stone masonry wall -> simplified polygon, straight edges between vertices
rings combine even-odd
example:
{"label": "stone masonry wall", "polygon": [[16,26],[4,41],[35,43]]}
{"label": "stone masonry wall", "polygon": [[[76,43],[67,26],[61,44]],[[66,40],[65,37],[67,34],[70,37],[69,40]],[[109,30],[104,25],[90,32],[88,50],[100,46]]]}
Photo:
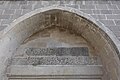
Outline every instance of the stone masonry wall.
{"label": "stone masonry wall", "polygon": [[[16,48],[16,46],[20,45],[21,42],[32,34],[38,31],[39,31],[40,27],[37,26],[39,26],[38,22],[40,22],[41,17],[39,18],[40,15],[36,15],[36,16],[31,17],[32,19],[25,19],[24,21],[19,23],[19,25],[16,25],[14,29],[10,31],[9,32],[6,37],[3,38],[4,43],[1,39],[1,43],[4,45],[2,46],[1,47],[1,52],[3,51],[2,55],[3,54],[5,57],[9,56],[4,54],[11,53],[13,52],[11,50]],[[3,10],[2,15],[0,17],[2,17],[1,22],[1,25],[3,25],[3,23],[4,22],[7,22],[2,20],[15,20],[18,17],[22,15],[23,15],[24,10],[28,10],[25,8],[28,8],[29,12],[35,9],[35,5],[44,5],[41,7],[49,6],[55,4],[55,5],[70,6],[68,1],[64,3],[61,3],[61,1],[54,2],[54,1],[22,1],[6,1],[2,2],[2,4],[4,9],[6,5],[7,6],[7,8]],[[88,24],[89,27],[84,31],[83,36],[84,36],[88,39],[87,40],[91,41],[94,46],[94,43],[96,47],[100,50],[101,50],[100,55],[104,54],[103,55],[102,57],[106,62],[105,64],[107,65],[106,67],[111,74],[110,76],[112,77],[111,80],[118,80],[120,74],[119,73],[119,66],[117,63],[115,66],[114,62],[115,60],[118,61],[116,57],[116,54],[112,55],[108,55],[114,53],[114,51],[113,47],[110,46],[110,44],[108,44],[103,47],[103,45],[100,46],[100,48],[104,48],[103,49],[99,49],[99,46],[100,45],[95,44],[94,40],[99,44],[99,40],[96,40],[96,35],[98,38],[100,34],[97,34],[99,35],[92,33],[95,32],[91,30],[95,27],[95,31],[96,29],[95,25]],[[59,21],[66,24],[68,19],[69,20],[76,23],[77,25],[77,19],[76,19],[77,17],[68,16],[66,15],[68,14],[64,13],[61,18],[65,22]],[[71,3],[72,7],[79,8],[81,11],[81,5],[84,6],[85,10],[88,10],[86,9],[84,4],[85,4],[89,3],[87,1],[77,2],[70,1],[70,5]],[[103,10],[99,9],[100,13],[99,16],[100,16],[102,11],[107,11],[105,7],[104,7],[103,7],[104,3],[95,4],[95,1],[93,1],[95,5],[90,9],[91,10],[87,12],[89,12],[94,9],[98,8],[97,6],[96,5],[100,5],[99,8],[100,8],[101,7],[106,10]],[[105,19],[103,18],[101,19],[100,17],[95,20],[101,20],[107,21],[108,17],[107,16],[111,14],[105,14]],[[13,5],[16,6],[17,3],[19,7],[13,7],[11,8],[16,8],[18,9],[10,9],[12,4]],[[15,17],[15,15],[17,15],[19,13],[18,8],[22,11],[21,12],[19,16]],[[109,43],[108,39],[106,39],[101,41],[104,42],[102,43],[107,42]],[[38,25],[34,26],[30,24],[30,20],[32,20],[32,24],[36,24]],[[114,19],[112,19],[112,20],[110,19],[114,24],[115,26],[116,24]],[[111,22],[106,25],[107,26],[109,24],[108,28],[109,26],[114,25],[110,23],[113,23]],[[76,25],[76,28],[74,27],[71,28],[76,30],[75,32],[77,32],[77,27]],[[88,4],[87,6],[88,6],[87,8],[91,8],[89,7],[93,5]],[[98,17],[98,14],[92,14],[94,13],[90,14],[93,16],[97,15]],[[7,23],[3,26],[7,26],[10,24],[8,23]],[[111,3],[106,3],[106,5],[113,4]],[[78,22],[80,25],[81,23],[82,22]],[[82,4],[80,5],[76,5],[79,4],[77,3]],[[30,6],[32,6],[31,9],[30,8],[29,10]],[[17,12],[18,12],[17,14],[13,14]],[[64,20],[63,19],[66,18],[66,21]],[[107,62],[111,64],[108,65]],[[48,21],[52,19],[48,18],[49,19]],[[25,6],[24,8],[21,7]],[[67,25],[65,24],[62,26]],[[29,7],[25,7],[26,6],[28,6]],[[23,18],[24,20],[23,16],[21,19]],[[27,25],[27,26],[24,25],[28,24]],[[118,20],[120,19],[115,19]],[[108,36],[103,36],[106,37]],[[9,6],[8,5],[9,4],[10,4]],[[11,12],[9,11],[11,10]],[[54,15],[53,13],[52,15]],[[111,15],[110,17],[112,17]],[[115,18],[114,16],[113,18]],[[59,18],[57,19],[59,20]],[[86,20],[85,22],[87,22]],[[68,26],[64,26],[66,27]],[[82,25],[81,27],[83,27]],[[12,44],[12,48],[11,46]],[[106,51],[107,49],[107,53]],[[118,70],[118,74],[117,72]],[[106,78],[105,80],[107,80]],[[55,3],[52,3],[53,2]],[[6,19],[3,19],[4,18]],[[78,29],[79,31],[79,28]],[[81,31],[81,28],[80,29]],[[119,30],[118,31],[119,33]],[[25,34],[26,33],[28,34]],[[86,34],[87,33],[89,34]],[[92,35],[94,36],[91,36]],[[6,46],[8,47],[5,47]],[[109,51],[111,52],[108,52]],[[110,54],[107,54],[108,53]]]}
{"label": "stone masonry wall", "polygon": [[35,0],[37,1],[31,0],[28,1],[26,0],[21,1],[23,0],[16,1],[18,0],[14,1],[0,1],[0,30],[2,30],[8,26],[9,26],[11,22],[21,16],[38,8],[40,8],[53,5],[58,5],[70,7],[76,8],[94,17],[95,19],[100,21],[106,25],[104,26],[106,26],[113,31],[113,32],[117,37],[120,41],[120,26],[119,28],[120,24],[120,1],[118,0],[114,0],[116,1],[112,0],[79,0],[81,1],[77,0],[78,1],[74,0],[73,1],[71,0],[65,0],[67,1],[61,0],[44,0],[46,1],[42,0],[39,1]]}

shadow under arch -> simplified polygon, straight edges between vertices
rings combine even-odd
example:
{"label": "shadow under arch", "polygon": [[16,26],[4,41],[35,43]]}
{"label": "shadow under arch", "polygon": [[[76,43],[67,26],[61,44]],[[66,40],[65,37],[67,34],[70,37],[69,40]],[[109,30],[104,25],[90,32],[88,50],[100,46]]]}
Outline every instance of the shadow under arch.
{"label": "shadow under arch", "polygon": [[1,79],[4,77],[6,68],[8,63],[7,62],[8,58],[10,58],[16,49],[22,44],[24,40],[31,36],[33,34],[39,31],[52,26],[54,25],[60,27],[67,29],[68,29],[76,34],[80,35],[86,39],[98,52],[98,54],[101,58],[105,69],[106,73],[109,77],[110,78],[114,80],[119,80],[120,78],[120,57],[119,59],[120,52],[119,48],[120,48],[118,44],[120,44],[120,43],[118,40],[110,30],[104,26],[105,25],[101,23],[90,16],[76,9],[67,7],[57,6],[51,6],[49,7],[41,8],[26,14],[23,16],[13,21],[10,26],[5,29],[1,39],[0,42],[0,64],[4,66],[0,66],[0,77]]}

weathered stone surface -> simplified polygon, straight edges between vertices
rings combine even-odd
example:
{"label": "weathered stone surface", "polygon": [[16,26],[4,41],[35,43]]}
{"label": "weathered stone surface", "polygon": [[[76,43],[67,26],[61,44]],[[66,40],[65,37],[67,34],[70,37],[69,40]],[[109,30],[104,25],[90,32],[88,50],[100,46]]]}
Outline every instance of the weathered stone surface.
{"label": "weathered stone surface", "polygon": [[88,56],[89,55],[88,48],[86,47],[75,47],[71,48],[61,47],[59,48],[39,48],[41,49],[33,48],[26,48],[25,50],[25,54],[27,54],[29,56],[70,56],[68,55],[73,56],[81,56],[79,55],[84,56]]}
{"label": "weathered stone surface", "polygon": [[2,14],[4,15],[0,15],[0,19],[9,19],[10,17],[10,15],[6,14],[7,15]]}
{"label": "weathered stone surface", "polygon": [[99,15],[101,14],[97,15],[91,15],[96,19],[106,19],[106,16],[104,15]]}
{"label": "weathered stone surface", "polygon": [[15,10],[9,9],[8,9],[4,11],[4,14],[14,14]]}
{"label": "weathered stone surface", "polygon": [[103,10],[108,9],[106,4],[100,4],[96,5],[97,10],[98,9],[102,9]]}
{"label": "weathered stone surface", "polygon": [[114,10],[118,9],[117,5],[113,4],[114,5],[109,4],[108,6],[107,4],[108,9],[112,11],[113,10]]}
{"label": "weathered stone surface", "polygon": [[[88,80],[92,78],[93,80],[96,79],[95,76],[99,79],[103,75],[102,66],[97,65],[99,66],[94,65],[96,66],[92,65],[94,66],[82,66],[84,65],[80,66],[69,65],[67,66],[62,65],[58,66],[60,65],[56,66],[55,65],[43,66],[36,66],[36,67],[28,65],[29,66],[23,65],[13,65],[9,67],[11,68],[9,72],[10,73],[7,73],[9,77],[12,77],[13,75],[13,78],[18,78],[22,77],[21,78],[27,77],[31,78],[29,77],[34,77],[38,76],[38,78],[39,78],[45,79],[44,78],[48,79],[46,78],[50,79],[50,75],[51,76],[54,76],[52,77],[51,77],[52,79],[56,79],[58,75],[60,80],[61,78],[64,79],[66,78],[71,79],[77,79],[75,78],[82,79],[80,78],[84,79],[88,78]],[[34,76],[31,76],[32,75]],[[82,77],[83,76],[85,77]]]}
{"label": "weathered stone surface", "polygon": [[100,14],[100,10],[92,10],[93,14]]}
{"label": "weathered stone surface", "polygon": [[87,5],[80,5],[80,9],[87,9],[92,10],[90,9],[95,9],[95,5],[89,5],[91,4]]}
{"label": "weathered stone surface", "polygon": [[115,24],[113,20],[99,20],[107,26],[113,26],[114,25],[115,27]]}
{"label": "weathered stone surface", "polygon": [[[117,25],[120,25],[120,20],[115,20],[115,24]],[[120,29],[120,28],[119,27],[119,29]]]}
{"label": "weathered stone surface", "polygon": [[120,14],[112,14],[110,15],[106,15],[107,19],[120,19]]}
{"label": "weathered stone surface", "polygon": [[112,11],[110,10],[101,10],[101,13],[104,14],[112,14]]}
{"label": "weathered stone surface", "polygon": [[26,57],[21,58],[17,57],[19,58],[13,58],[12,61],[12,65],[31,65],[35,66],[40,65],[101,65],[101,60],[97,57],[82,56],[43,56],[37,57],[33,56],[35,57],[28,57],[24,58]]}

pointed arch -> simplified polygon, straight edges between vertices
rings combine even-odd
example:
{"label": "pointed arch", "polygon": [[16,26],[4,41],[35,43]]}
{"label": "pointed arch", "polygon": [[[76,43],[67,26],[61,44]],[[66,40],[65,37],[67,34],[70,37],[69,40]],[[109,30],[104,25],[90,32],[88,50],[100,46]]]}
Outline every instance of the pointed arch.
{"label": "pointed arch", "polygon": [[100,22],[95,20],[94,18],[76,9],[67,7],[57,6],[50,6],[52,7],[47,7],[39,9],[36,10],[26,14],[23,16],[13,21],[10,25],[10,26],[5,29],[1,39],[0,42],[0,64],[4,66],[0,66],[0,72],[2,75],[0,75],[1,77],[4,75],[5,69],[5,68],[7,65],[7,59],[11,57],[14,52],[21,44],[25,39],[29,37],[33,34],[41,30],[53,26],[51,25],[55,25],[59,27],[63,27],[70,30],[75,33],[82,36],[83,37],[98,51],[98,54],[102,59],[103,64],[107,73],[106,75],[109,75],[113,80],[117,80],[119,77],[117,76],[120,76],[120,68],[119,70],[120,64],[120,57],[119,59],[120,51],[120,46],[117,44],[120,44],[120,42],[111,31]]}

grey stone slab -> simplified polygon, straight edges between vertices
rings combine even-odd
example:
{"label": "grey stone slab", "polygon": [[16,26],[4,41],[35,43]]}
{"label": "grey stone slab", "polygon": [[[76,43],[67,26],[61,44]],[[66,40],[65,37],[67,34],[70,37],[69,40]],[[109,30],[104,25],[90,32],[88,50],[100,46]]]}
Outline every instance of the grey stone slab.
{"label": "grey stone slab", "polygon": [[79,7],[79,6],[75,4],[73,5],[67,5],[65,6],[72,7],[78,9]]}
{"label": "grey stone slab", "polygon": [[88,14],[93,14],[92,10],[79,10],[81,11]]}
{"label": "grey stone slab", "polygon": [[109,10],[112,9],[118,9],[117,5],[115,5],[107,4],[107,6]]}
{"label": "grey stone slab", "polygon": [[120,25],[120,20],[115,20],[115,24],[117,25]]}
{"label": "grey stone slab", "polygon": [[92,1],[86,0],[85,1],[85,5],[95,4],[94,3],[94,1],[90,0]]}
{"label": "grey stone slab", "polygon": [[75,56],[80,56],[80,55],[84,56],[88,56],[89,55],[88,50],[88,48],[86,47],[80,47],[66,48],[63,47],[59,48],[39,48],[41,49],[33,48],[29,48],[25,49],[25,54],[30,55],[28,56],[33,56],[31,55],[36,56],[38,56],[47,55],[45,56],[50,55],[63,56],[70,56],[68,55]]}
{"label": "grey stone slab", "polygon": [[0,1],[0,5],[3,5],[4,3],[4,1]]}
{"label": "grey stone slab", "polygon": [[3,19],[1,22],[1,24],[9,24],[14,20],[10,19]]}
{"label": "grey stone slab", "polygon": [[4,14],[9,14],[7,15],[11,14],[14,14],[15,10],[7,9],[4,11]]}
{"label": "grey stone slab", "polygon": [[106,16],[104,15],[91,15],[93,18],[98,19],[106,19]]}
{"label": "grey stone slab", "polygon": [[115,24],[113,20],[100,20],[100,22],[101,22],[106,26],[115,26]]}
{"label": "grey stone slab", "polygon": [[[74,47],[70,49],[70,54],[73,56],[80,56],[78,55],[88,56],[89,54],[88,48],[87,47],[83,47],[79,48],[79,47],[74,48]],[[64,55],[64,54],[63,53],[63,55]]]}
{"label": "grey stone slab", "polygon": [[[120,40],[120,37],[117,38]],[[119,57],[120,59],[120,55],[119,53]]]}
{"label": "grey stone slab", "polygon": [[[64,4],[72,5],[76,4],[76,1],[74,0],[75,1],[69,0],[63,2],[66,3]],[[64,1],[60,1],[62,2]]]}
{"label": "grey stone slab", "polygon": [[20,17],[21,16],[23,15],[20,14],[14,14],[16,15],[11,15],[10,19],[16,19]]}
{"label": "grey stone slab", "polygon": [[60,4],[58,5],[62,6],[66,6],[67,5],[63,2],[65,1],[60,1]]}
{"label": "grey stone slab", "polygon": [[62,43],[54,40],[49,40],[47,43],[47,47],[48,47],[51,48],[49,47],[53,48],[62,46]]}
{"label": "grey stone slab", "polygon": [[9,19],[10,17],[10,15],[6,15],[2,14],[4,15],[0,15],[0,19]]}
{"label": "grey stone slab", "polygon": [[[31,0],[30,1],[27,1],[27,4],[33,5],[36,4],[36,2],[38,2],[38,1],[31,1]],[[40,2],[40,1],[39,1]]]}
{"label": "grey stone slab", "polygon": [[80,9],[95,9],[95,5],[80,5]]}
{"label": "grey stone slab", "polygon": [[106,15],[107,19],[120,19],[120,14],[115,14],[117,15],[112,14],[114,15],[110,14],[112,15]]}
{"label": "grey stone slab", "polygon": [[50,6],[51,5],[50,2],[52,3],[53,6],[54,2],[55,1],[49,1],[51,2],[48,1],[41,1],[41,4],[44,6]]}
{"label": "grey stone slab", "polygon": [[99,58],[98,57],[94,57],[82,56],[41,56],[39,57],[34,57],[20,58],[13,58],[12,61],[12,65],[34,65],[32,66],[41,65],[101,65],[101,62]]}
{"label": "grey stone slab", "polygon": [[120,14],[120,10],[112,10],[112,13],[115,14]]}
{"label": "grey stone slab", "polygon": [[120,10],[120,4],[116,6],[119,8]]}
{"label": "grey stone slab", "polygon": [[21,15],[22,15],[23,10],[21,9],[16,9],[14,14]]}
{"label": "grey stone slab", "polygon": [[116,36],[119,37],[120,37],[120,30],[118,31],[113,31]]}
{"label": "grey stone slab", "polygon": [[32,11],[31,9],[23,9],[22,13],[21,14],[23,15]]}
{"label": "grey stone slab", "polygon": [[[76,3],[78,5],[83,5],[83,1],[81,1],[77,0]],[[61,0],[61,2],[62,2],[62,1]]]}
{"label": "grey stone slab", "polygon": [[10,8],[10,4],[5,5],[4,3],[4,5],[0,5],[0,9],[9,9]]}
{"label": "grey stone slab", "polygon": [[114,4],[118,4],[119,6],[120,2],[119,0],[111,0],[111,3]]}
{"label": "grey stone slab", "polygon": [[110,4],[112,3],[108,0],[94,0],[94,4]]}
{"label": "grey stone slab", "polygon": [[19,4],[22,5],[27,5],[28,1],[26,0],[24,1],[20,1]]}
{"label": "grey stone slab", "polygon": [[[46,6],[51,5],[49,6],[54,5],[59,5],[60,4],[60,0],[56,1],[49,1],[49,4],[47,5],[43,5]],[[72,1],[73,3],[70,3],[73,5],[74,4],[74,1]]]}
{"label": "grey stone slab", "polygon": [[32,9],[32,5],[21,5],[21,9]]}
{"label": "grey stone slab", "polygon": [[100,10],[92,10],[93,12],[93,14],[100,14]]}
{"label": "grey stone slab", "polygon": [[2,21],[0,18],[0,26]]}
{"label": "grey stone slab", "polygon": [[4,10],[0,9],[0,15],[4,12],[2,11]]}
{"label": "grey stone slab", "polygon": [[113,31],[116,30],[114,31],[118,30],[117,31],[120,29],[118,24],[118,26],[116,25],[114,26],[105,26],[107,27]]}
{"label": "grey stone slab", "polygon": [[0,31],[6,28],[8,26],[4,25],[0,25]]}
{"label": "grey stone slab", "polygon": [[11,4],[10,7],[10,9],[20,9],[20,5],[18,4]]}
{"label": "grey stone slab", "polygon": [[33,9],[37,9],[43,7],[44,7],[44,6],[40,4],[37,4],[33,6]]}
{"label": "grey stone slab", "polygon": [[[120,54],[118,54],[119,59],[120,58]],[[120,39],[120,38],[119,37],[119,39]]]}
{"label": "grey stone slab", "polygon": [[112,11],[110,10],[100,10],[101,14],[112,14]]}
{"label": "grey stone slab", "polygon": [[12,65],[10,71],[8,75],[10,76],[14,75],[15,76],[22,75],[20,76],[30,75],[28,76],[33,75],[35,76],[40,75],[38,76],[42,75],[46,75],[46,76],[50,75],[55,76],[59,75],[64,76],[62,75],[66,76],[73,75],[77,75],[81,76],[79,75],[86,76],[84,75],[91,76],[96,76],[94,75],[98,76],[102,76],[103,75],[102,66],[73,66],[75,65],[69,66],[62,66],[64,65],[58,66],[52,66],[54,65],[46,66],[35,66],[37,67],[30,66],[26,65],[28,66],[24,65]]}
{"label": "grey stone slab", "polygon": [[108,9],[106,4],[98,4],[97,6],[96,4],[96,9],[100,9],[104,10]]}
{"label": "grey stone slab", "polygon": [[12,1],[9,0],[8,3],[8,4],[15,5],[19,4],[20,2],[21,1],[16,1],[10,0]]}

